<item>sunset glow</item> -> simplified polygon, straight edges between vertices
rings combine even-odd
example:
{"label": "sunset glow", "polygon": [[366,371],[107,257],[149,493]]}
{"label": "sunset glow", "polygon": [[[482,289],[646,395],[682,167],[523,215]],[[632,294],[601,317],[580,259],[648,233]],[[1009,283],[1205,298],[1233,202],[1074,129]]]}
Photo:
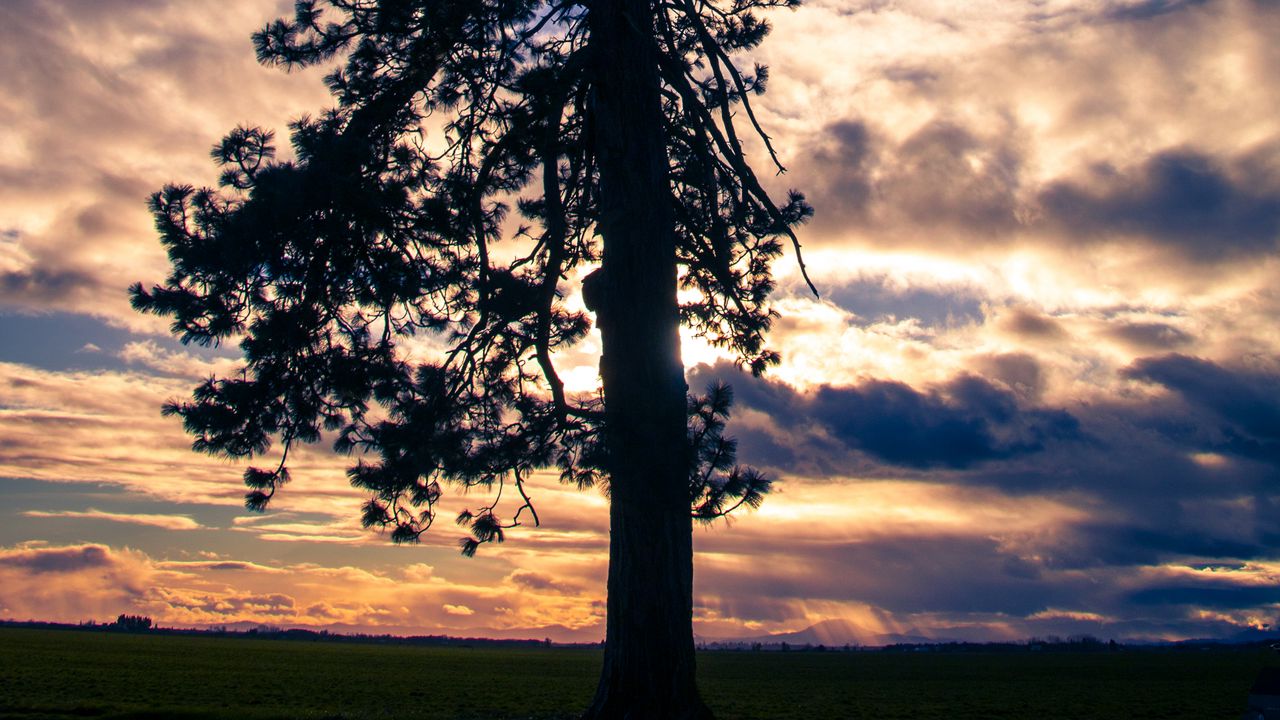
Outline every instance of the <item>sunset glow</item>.
{"label": "sunset glow", "polygon": [[[721,379],[733,385],[739,457],[776,480],[763,508],[695,529],[695,632],[703,639],[754,638],[840,620],[850,629],[830,642],[872,642],[892,634],[971,641],[1088,633],[1114,639],[1247,638],[1280,616],[1280,77],[1280,5],[1259,0],[1019,0],[963,3],[808,0],[798,11],[772,13],[773,33],[758,51],[771,82],[756,106],[789,172],[768,179],[771,191],[803,190],[817,213],[799,235],[819,298],[807,291],[792,253],[776,262],[778,317],[769,339],[784,361],[759,379],[737,370],[725,353],[687,332],[682,346],[691,392]],[[242,464],[193,453],[179,420],[159,411],[207,377],[235,375],[239,349],[181,346],[162,321],[130,310],[126,286],[161,282],[169,269],[145,202],[165,182],[216,183],[208,148],[238,123],[275,129],[331,103],[318,71],[285,72],[256,65],[248,36],[269,19],[289,13],[292,1],[10,0],[0,5],[0,434],[0,619],[76,622],[142,613],[164,626],[295,626],[329,630],[599,641],[603,636],[609,501],[540,472],[529,485],[540,518],[464,559],[451,517],[477,498],[447,494],[440,520],[418,546],[397,547],[358,521],[362,499],[327,441],[291,454],[292,481],[262,516],[243,510]],[[597,332],[559,359],[571,393],[597,388]],[[433,339],[420,337],[411,353],[430,357]]]}

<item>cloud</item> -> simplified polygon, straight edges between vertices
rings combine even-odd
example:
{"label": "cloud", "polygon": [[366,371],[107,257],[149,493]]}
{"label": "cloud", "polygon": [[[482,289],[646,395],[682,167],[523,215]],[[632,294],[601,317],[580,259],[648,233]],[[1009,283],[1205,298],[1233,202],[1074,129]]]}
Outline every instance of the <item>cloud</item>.
{"label": "cloud", "polygon": [[[779,18],[779,31],[818,45],[826,35],[859,41],[772,56],[771,108],[791,134],[794,157],[787,182],[807,191],[818,213],[804,234],[811,245],[874,248],[997,262],[1014,252],[1049,251],[1068,256],[1084,242],[1112,278],[1124,279],[1128,265],[1187,263],[1176,272],[1194,276],[1194,266],[1233,264],[1275,253],[1280,189],[1275,171],[1279,136],[1263,108],[1280,93],[1268,70],[1280,54],[1267,39],[1280,23],[1274,4],[1226,0],[1214,3],[1166,2],[1065,4],[1015,3],[960,12],[923,3],[899,3],[862,13],[826,6]],[[806,61],[819,68],[837,64],[843,72],[816,74],[801,67]],[[794,107],[798,102],[812,111],[802,115]]]}
{"label": "cloud", "polygon": [[978,248],[1004,248],[1028,241],[1052,247],[1060,243],[1144,243],[1200,265],[1272,254],[1280,241],[1280,178],[1275,171],[1280,137],[1242,152],[1218,154],[1194,145],[1167,148],[1139,156],[1122,165],[1104,161],[1038,184],[1023,167],[1027,150],[1016,144],[1021,132],[1012,118],[991,129],[935,118],[898,143],[864,121],[839,121],[818,132],[805,162],[816,181],[809,193],[818,212],[812,227],[823,242],[860,241],[882,246],[920,247],[922,242],[951,251]]}
{"label": "cloud", "polygon": [[[1117,391],[1072,400],[1066,408],[1044,404],[1047,376],[1040,359],[1024,352],[974,356],[986,377],[963,374],[923,387],[868,377],[848,385],[815,385],[802,393],[776,380],[753,379],[722,366],[700,366],[689,373],[691,387],[713,378],[730,379],[738,400],[728,432],[739,440],[740,460],[768,466],[780,482],[760,513],[735,525],[736,536],[700,541],[716,560],[698,569],[710,626],[728,628],[730,619],[798,630],[797,615],[811,623],[826,617],[864,618],[887,632],[897,627],[931,627],[933,636],[996,637],[1055,632],[1107,632],[1116,636],[1183,637],[1238,633],[1268,611],[1267,599],[1255,593],[1230,606],[1185,569],[1204,561],[1270,563],[1280,536],[1275,470],[1253,461],[1273,457],[1276,372],[1264,357],[1243,368],[1177,355],[1141,359],[1119,373]],[[1005,517],[975,517],[962,510],[1017,498],[1047,503],[1013,510]],[[874,487],[873,478],[901,478],[884,505],[854,489]],[[1253,569],[1231,582],[1256,583],[1272,576],[1269,569]],[[1210,622],[1199,612],[1219,605],[1236,613]],[[1049,608],[1069,608],[1070,615],[1044,615]],[[797,507],[801,487],[813,503]]]}
{"label": "cloud", "polygon": [[575,588],[572,584],[549,574],[525,569],[516,569],[504,579],[524,589],[535,592],[549,592],[573,594],[580,592],[580,588]]}
{"label": "cloud", "polygon": [[492,582],[456,581],[415,570],[401,576],[374,572],[350,566],[303,563],[281,565],[231,559],[212,561],[161,560],[140,551],[92,544],[59,547],[35,546],[0,548],[0,617],[78,622],[89,619],[107,620],[122,612],[147,615],[163,626],[200,626],[265,623],[279,626],[326,627],[347,631],[538,637],[550,635],[562,639],[597,639],[601,630],[596,598],[562,594],[549,586],[532,593],[499,577]]}
{"label": "cloud", "polygon": [[1174,349],[1192,344],[1195,339],[1192,335],[1170,324],[1159,322],[1122,322],[1113,323],[1106,331],[1109,335],[1133,348],[1144,351]]}
{"label": "cloud", "polygon": [[[84,304],[107,294],[112,288],[89,272],[77,269],[38,267],[24,267],[0,273],[0,295],[8,304],[25,309],[70,304],[74,306]],[[13,302],[19,298],[22,302]]]}
{"label": "cloud", "polygon": [[1207,0],[1140,0],[1136,2],[1122,3],[1106,12],[1105,17],[1111,21],[1143,20],[1178,11],[1191,7],[1204,4]]}
{"label": "cloud", "polygon": [[95,543],[60,547],[48,546],[0,548],[0,617],[20,619],[44,619],[76,623],[86,619],[115,617],[120,611],[134,611],[143,599],[155,573],[144,555],[130,550],[119,550]]}
{"label": "cloud", "polygon": [[209,592],[158,586],[151,590],[145,600],[150,607],[162,609],[161,617],[210,618],[225,617],[224,622],[279,622],[283,620],[294,620],[298,615],[297,601],[290,595],[282,593],[257,593],[233,591]]}
{"label": "cloud", "polygon": [[[365,494],[351,487],[345,472],[354,459],[332,453],[325,445],[293,448],[289,458],[295,482],[277,497],[270,514],[249,516],[243,509],[242,466],[192,452],[178,421],[160,415],[160,406],[168,399],[187,396],[193,383],[190,379],[106,371],[53,372],[22,365],[0,363],[0,414],[6,430],[0,441],[0,476],[64,484],[80,483],[86,492],[99,483],[109,483],[146,499],[171,504],[196,504],[223,508],[239,515],[229,522],[229,535],[305,546],[323,543],[327,546],[376,547],[387,544],[385,536],[359,526],[359,508]],[[532,492],[548,530],[527,539],[532,545],[569,552],[586,546],[597,547],[607,532],[607,508],[598,494],[573,492],[552,481]],[[121,523],[165,523],[179,530],[194,520],[134,513],[106,513],[96,510],[90,514],[56,513],[65,518],[112,520]],[[424,538],[425,543],[453,555],[462,532],[447,522]],[[485,501],[480,496],[448,492],[439,509],[444,518]],[[20,512],[47,513],[39,505],[15,508]]]}
{"label": "cloud", "polygon": [[1275,366],[1253,369],[1224,367],[1209,360],[1176,354],[1138,360],[1124,372],[1130,377],[1159,384],[1175,392],[1191,407],[1209,415],[1216,421],[1217,427],[1199,427],[1187,430],[1193,434],[1198,430],[1217,430],[1207,438],[1202,431],[1197,438],[1202,448],[1235,453],[1280,464],[1280,373]]}
{"label": "cloud", "polygon": [[1207,585],[1194,586],[1180,585],[1151,587],[1132,593],[1129,599],[1138,605],[1179,605],[1218,609],[1243,609],[1276,604],[1280,603],[1280,588],[1273,586],[1246,586],[1219,583],[1211,586]]}
{"label": "cloud", "polygon": [[381,542],[385,540],[361,528],[353,512],[327,521],[273,521],[269,518],[256,522],[241,524],[235,529],[254,534],[258,539],[277,542],[351,544],[362,544],[374,542]]}
{"label": "cloud", "polygon": [[776,466],[802,455],[826,457],[825,464],[838,468],[840,455],[831,453],[841,447],[864,453],[879,462],[910,468],[966,468],[985,461],[1005,459],[1042,450],[1048,439],[1066,440],[1079,438],[1078,421],[1064,411],[1021,408],[1016,394],[976,376],[960,376],[937,388],[921,391],[901,382],[869,379],[853,386],[822,385],[803,395],[778,382],[748,378],[725,364],[713,367],[699,366],[689,372],[690,385],[697,388],[716,380],[731,379],[741,405],[765,413],[775,428],[791,437],[772,445],[774,449],[789,448],[779,457],[752,456],[759,450],[744,446],[744,459]]}
{"label": "cloud", "polygon": [[106,512],[90,508],[86,511],[23,511],[21,516],[37,518],[60,518],[102,520],[161,528],[169,530],[196,530],[203,526],[187,515],[172,515]]}
{"label": "cloud", "polygon": [[[160,407],[169,399],[188,396],[193,383],[188,379],[107,371],[50,372],[23,365],[0,363],[0,413],[5,425],[4,442],[0,444],[0,475],[57,482],[113,483],[162,501],[240,506],[244,489],[238,478],[243,471],[219,459],[193,453],[178,421],[161,416]],[[329,515],[344,514],[357,505],[362,494],[351,488],[344,475],[348,459],[336,456],[323,447],[297,448],[290,461],[296,477],[306,478],[309,490],[277,504],[280,510],[315,511]],[[181,468],[181,482],[175,478],[174,468]]]}
{"label": "cloud", "polygon": [[[1231,634],[1250,628],[1254,618],[1274,616],[1268,597],[1251,590],[1232,606],[1240,615],[1208,623],[1204,607],[1183,599],[1178,588],[1211,589],[1273,587],[1277,569],[1272,561],[1253,561],[1207,567],[1188,559],[1207,552],[1212,557],[1242,550],[1207,537],[1160,538],[1112,526],[1111,531],[1129,533],[1106,538],[1098,547],[1123,551],[1132,543],[1146,546],[1137,553],[1105,555],[1086,549],[1087,564],[1063,562],[1077,543],[1101,539],[1090,517],[1097,510],[1069,492],[1052,501],[1036,496],[926,482],[861,482],[807,486],[784,481],[781,494],[769,500],[759,514],[744,518],[731,534],[698,535],[700,604],[704,627],[732,628],[747,623],[775,630],[794,630],[830,617],[851,619],[877,632],[906,632],[940,638],[1021,639],[1032,635],[1081,633],[1158,638],[1197,637]],[[1229,604],[1207,593],[1222,608]]]}
{"label": "cloud", "polygon": [[1042,396],[1046,386],[1045,373],[1040,363],[1034,356],[1024,352],[995,353],[975,358],[975,369],[984,376],[999,381],[1021,400],[1028,402],[1038,402]]}
{"label": "cloud", "polygon": [[105,567],[113,563],[108,548],[96,545],[88,546],[61,548],[40,548],[0,552],[0,566],[28,569],[36,574],[77,572],[85,569]]}
{"label": "cloud", "polygon": [[1275,148],[1265,148],[1227,161],[1191,150],[1175,149],[1158,152],[1135,167],[1120,169],[1107,166],[1095,168],[1083,179],[1054,182],[1038,194],[1037,203],[1047,222],[1058,226],[1078,240],[1112,240],[1134,237],[1172,248],[1198,262],[1214,262],[1275,252],[1280,242],[1280,183],[1274,173],[1274,159],[1280,157]]}
{"label": "cloud", "polygon": [[952,326],[964,323],[980,322],[983,317],[983,302],[987,299],[983,291],[966,283],[945,283],[929,282],[930,279],[894,276],[884,272],[868,272],[846,282],[830,283],[824,290],[824,298],[857,316],[862,323],[886,322],[909,318],[918,320],[923,327]]}
{"label": "cloud", "polygon": [[189,352],[164,349],[154,340],[127,342],[117,355],[128,364],[143,366],[158,373],[199,380],[212,376],[223,377],[232,376],[243,364],[238,358],[222,357],[215,358],[201,357]]}
{"label": "cloud", "polygon": [[0,107],[0,183],[7,187],[0,209],[7,222],[5,241],[16,249],[0,267],[0,305],[26,310],[60,309],[88,313],[134,327],[159,330],[162,324],[129,311],[124,288],[134,281],[160,277],[166,264],[145,207],[146,196],[170,180],[211,183],[215,176],[206,150],[235,124],[256,121],[280,129],[293,117],[325,105],[326,95],[315,70],[289,75],[256,65],[247,37],[273,14],[289,8],[244,0],[222,3],[215,15],[161,2],[42,2],[15,0],[0,7],[0,62],[12,70],[0,78],[0,91],[7,99]]}
{"label": "cloud", "polygon": [[808,191],[819,210],[812,225],[819,235],[834,239],[846,236],[851,228],[868,233],[889,232],[896,236],[911,228],[924,234],[943,229],[954,237],[981,234],[988,238],[1004,236],[1018,228],[1020,153],[1006,127],[994,130],[985,138],[975,128],[944,118],[935,118],[898,142],[863,120],[840,120],[817,132],[805,163],[809,173],[819,175],[818,183]]}
{"label": "cloud", "polygon": [[1045,436],[1066,437],[1076,434],[1076,423],[1068,414],[1039,411],[1020,413],[1013,395],[976,377],[960,378],[943,391],[921,392],[899,382],[870,380],[856,388],[824,387],[817,392],[811,404],[812,415],[843,443],[864,451],[888,463],[918,467],[966,467],[985,460],[1005,458],[1042,449]]}
{"label": "cloud", "polygon": [[1045,339],[1049,340],[1060,339],[1064,336],[1065,332],[1060,323],[1054,319],[1038,312],[1034,309],[1023,307],[1015,307],[1000,315],[999,322],[1005,330],[1019,336],[1031,339]]}
{"label": "cloud", "polygon": [[[968,534],[927,537],[880,537],[853,543],[824,543],[822,558],[803,562],[793,557],[786,563],[770,563],[754,581],[747,575],[724,576],[713,569],[702,574],[721,588],[722,597],[732,597],[735,591],[746,592],[753,582],[779,589],[774,593],[798,600],[857,601],[905,615],[922,612],[934,612],[955,614],[993,612],[1024,616],[1043,610],[1055,595],[1080,595],[1068,579],[1008,571],[1007,559],[998,549],[996,540]],[[981,576],[982,583],[966,582],[965,577]]]}
{"label": "cloud", "polygon": [[[774,340],[787,359],[768,380],[741,377],[690,340],[692,389],[714,377],[732,378],[739,400],[731,427],[745,461],[767,466],[779,488],[759,512],[698,533],[698,633],[793,630],[824,618],[848,617],[877,632],[924,631],[940,637],[1008,637],[1085,632],[1177,637],[1232,634],[1274,613],[1274,598],[1256,588],[1275,584],[1280,525],[1277,438],[1277,199],[1280,5],[1242,0],[936,4],[922,1],[852,3],[817,0],[800,12],[772,15],[778,33],[760,50],[773,82],[757,108],[792,169],[782,182],[807,191],[819,214],[801,235],[824,299],[801,298],[794,269],[782,261]],[[17,0],[0,5],[0,86],[0,306],[42,316],[5,324],[14,338],[0,368],[0,475],[87,491],[106,483],[159,501],[239,508],[242,468],[192,453],[177,421],[157,413],[164,400],[189,397],[194,377],[227,372],[232,360],[161,344],[162,322],[128,310],[123,287],[162,278],[167,266],[142,200],[166,181],[212,182],[207,147],[237,122],[275,127],[329,103],[315,73],[290,76],[255,66],[246,35],[289,3],[225,2],[216,13],[160,1],[82,3]],[[348,486],[345,459],[313,446],[291,453],[295,482],[275,501],[278,511],[195,533],[135,533],[132,550],[97,543],[0,549],[0,615],[72,620],[141,612],[168,624],[272,623],[382,631],[600,638],[607,556],[607,504],[598,494],[569,492],[540,474],[533,487],[544,527],[512,530],[511,541],[464,564],[446,526],[414,548],[393,548],[356,524],[362,495]],[[185,526],[182,515],[44,511],[23,496],[12,505],[10,536],[57,517]],[[583,388],[596,386],[594,339],[571,359]],[[53,346],[57,337],[66,351],[27,354],[20,345]],[[83,313],[133,331],[85,326]],[[90,341],[103,352],[68,359]]]}
{"label": "cloud", "polygon": [[168,561],[157,563],[157,567],[166,570],[189,571],[251,572],[275,574],[285,572],[284,570],[251,562],[228,560],[206,560],[202,561]]}

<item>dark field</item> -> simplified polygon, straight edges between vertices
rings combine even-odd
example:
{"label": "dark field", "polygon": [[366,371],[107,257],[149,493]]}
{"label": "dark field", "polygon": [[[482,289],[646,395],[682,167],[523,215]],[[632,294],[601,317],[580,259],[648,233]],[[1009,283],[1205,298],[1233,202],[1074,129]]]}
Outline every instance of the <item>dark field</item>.
{"label": "dark field", "polygon": [[[0,628],[0,718],[325,718],[336,719],[570,718],[589,701],[600,662],[597,649],[453,648]],[[956,719],[960,718],[1228,720],[1240,717],[1251,680],[1261,666],[1280,663],[1274,653],[1253,649],[1126,651],[1111,653],[929,653],[707,652],[699,655],[700,680],[705,697],[720,719],[779,718]]]}

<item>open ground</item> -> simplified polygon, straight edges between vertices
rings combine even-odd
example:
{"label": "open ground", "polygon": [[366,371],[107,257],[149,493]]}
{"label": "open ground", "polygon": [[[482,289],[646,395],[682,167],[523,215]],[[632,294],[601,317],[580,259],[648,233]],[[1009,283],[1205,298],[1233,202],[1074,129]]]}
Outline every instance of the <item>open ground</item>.
{"label": "open ground", "polygon": [[[108,718],[249,719],[311,718],[319,720],[408,719],[571,718],[588,703],[599,669],[598,648],[532,648],[440,647],[0,628],[0,719]],[[709,652],[699,653],[699,681],[708,703],[722,720],[757,718],[975,719],[979,718],[1208,720],[1238,718],[1257,669],[1280,661],[1267,650],[1226,646],[1208,649],[1128,649],[1118,652]]]}

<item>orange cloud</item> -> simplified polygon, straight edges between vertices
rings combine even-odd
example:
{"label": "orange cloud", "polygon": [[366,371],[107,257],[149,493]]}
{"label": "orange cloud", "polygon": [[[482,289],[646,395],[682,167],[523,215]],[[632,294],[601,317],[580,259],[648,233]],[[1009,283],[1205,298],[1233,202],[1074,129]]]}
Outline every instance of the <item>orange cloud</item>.
{"label": "orange cloud", "polygon": [[193,530],[201,528],[200,524],[188,516],[182,515],[171,515],[128,513],[111,513],[90,508],[86,511],[25,511],[20,514],[26,517],[43,518],[92,519],[156,527],[172,530]]}

